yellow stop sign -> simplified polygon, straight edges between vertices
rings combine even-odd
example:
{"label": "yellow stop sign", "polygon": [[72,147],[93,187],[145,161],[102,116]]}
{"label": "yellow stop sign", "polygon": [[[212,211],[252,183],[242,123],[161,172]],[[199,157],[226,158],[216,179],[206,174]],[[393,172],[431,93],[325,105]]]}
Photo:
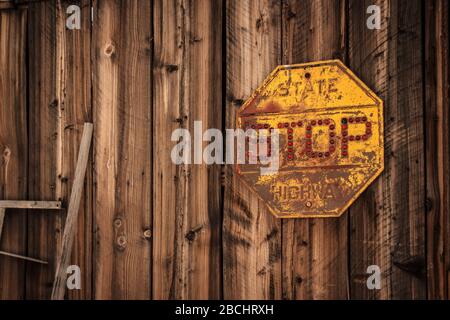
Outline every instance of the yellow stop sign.
{"label": "yellow stop sign", "polygon": [[269,175],[261,175],[258,169],[262,164],[237,164],[237,172],[242,178],[267,205],[269,209],[276,217],[285,218],[310,217],[339,217],[384,169],[383,120],[383,102],[339,60],[333,60],[303,64],[278,66],[244,104],[237,114],[237,127],[243,129],[253,129],[257,131],[264,129],[278,130],[279,138],[279,170]]}

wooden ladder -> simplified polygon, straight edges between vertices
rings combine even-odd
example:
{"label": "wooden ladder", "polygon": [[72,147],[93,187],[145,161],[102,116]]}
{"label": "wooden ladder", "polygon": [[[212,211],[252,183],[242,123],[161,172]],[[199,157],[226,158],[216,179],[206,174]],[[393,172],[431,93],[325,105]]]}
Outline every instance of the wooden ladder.
{"label": "wooden ladder", "polygon": [[[18,201],[4,200],[0,200],[0,241],[1,238],[4,220],[6,209],[14,208],[19,209],[61,209],[61,202],[57,201]],[[3,255],[11,257],[25,260],[38,263],[44,264],[48,264],[48,262],[41,260],[17,254],[6,252],[0,250],[0,255]]]}
{"label": "wooden ladder", "polygon": [[[66,271],[69,264],[69,259],[71,254],[73,241],[76,229],[76,223],[78,215],[87,164],[88,160],[91,141],[92,137],[93,127],[93,123],[84,123],[83,133],[79,150],[72,189],[67,212],[67,216],[62,239],[62,249],[57,261],[57,267],[51,296],[52,300],[59,300],[64,299],[67,275]],[[62,206],[60,201],[27,201],[5,200],[0,200],[0,241],[2,232],[6,209],[16,208],[17,209],[50,209],[61,210]],[[2,251],[0,251],[0,255],[2,255],[42,264],[48,264],[48,262],[39,259]]]}

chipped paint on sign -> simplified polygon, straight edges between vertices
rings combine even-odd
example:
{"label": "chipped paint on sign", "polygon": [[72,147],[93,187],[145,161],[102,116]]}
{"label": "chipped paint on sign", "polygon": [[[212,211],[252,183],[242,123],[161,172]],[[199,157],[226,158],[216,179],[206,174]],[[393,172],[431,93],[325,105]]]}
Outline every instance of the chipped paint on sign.
{"label": "chipped paint on sign", "polygon": [[259,170],[260,164],[245,164],[237,165],[237,171],[242,178],[267,205],[271,212],[276,216],[282,218],[313,217],[339,217],[384,169],[383,124],[383,102],[339,60],[277,67],[264,82],[244,104],[237,114],[237,128],[258,130],[270,128],[278,130],[280,138],[279,171],[273,175],[261,176]]}

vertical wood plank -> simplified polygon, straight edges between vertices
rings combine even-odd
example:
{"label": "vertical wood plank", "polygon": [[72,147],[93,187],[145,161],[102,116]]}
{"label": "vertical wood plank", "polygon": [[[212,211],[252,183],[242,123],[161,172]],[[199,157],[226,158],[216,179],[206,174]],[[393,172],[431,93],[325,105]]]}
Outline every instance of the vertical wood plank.
{"label": "vertical wood plank", "polygon": [[448,223],[450,219],[450,190],[448,185],[450,172],[449,151],[449,128],[450,122],[449,101],[449,89],[450,85],[449,72],[449,2],[444,0],[426,1],[425,6],[424,36],[425,40],[425,116],[425,137],[427,192],[427,249],[428,299],[448,299],[449,278],[448,277],[450,244]]}
{"label": "vertical wood plank", "polygon": [[151,134],[151,39],[152,10],[150,1],[100,0],[94,1],[93,50],[94,59],[93,76],[94,140],[94,269],[95,299],[149,299],[151,294],[151,221],[152,217],[151,170],[152,139]]}
{"label": "vertical wood plank", "polygon": [[[258,198],[235,175],[233,166],[226,166],[224,205],[223,249],[224,259],[224,299],[281,299],[281,221],[275,218]],[[268,0],[256,1],[249,0],[241,1],[235,1],[227,0],[226,23],[227,54],[226,59],[226,128],[235,128],[236,111],[274,68],[281,63],[281,1],[272,1]]]}
{"label": "vertical wood plank", "polygon": [[[423,110],[423,80],[422,5],[420,1],[393,0],[389,1],[351,1],[349,3],[349,66],[364,82],[382,98],[385,104],[385,171],[353,205],[351,211],[351,287],[352,299],[421,299],[426,297],[425,244],[425,180]],[[366,272],[368,265],[377,265],[381,268],[382,278],[381,290],[369,290],[366,285],[367,276]],[[369,30],[366,25],[367,7],[373,4],[380,6],[382,22],[381,30]]]}
{"label": "vertical wood plank", "polygon": [[[178,212],[178,204],[174,200],[183,196],[186,180],[182,170],[173,165],[169,155],[170,146],[164,144],[171,135],[172,131],[184,124],[187,117],[185,105],[180,105],[180,77],[179,66],[182,60],[181,52],[177,50],[183,44],[179,34],[179,26],[177,22],[180,14],[176,11],[181,9],[176,2],[154,1],[154,52],[153,75],[153,89],[154,123],[153,130],[154,138],[153,187],[154,191],[153,200],[154,211],[153,222],[154,230],[153,243],[153,274],[154,280],[152,289],[153,299],[161,299],[176,298],[176,287],[180,283],[177,267],[177,255],[178,244],[175,237],[181,237],[178,229],[180,224],[175,221],[183,212]],[[180,125],[176,124],[178,119]]]}
{"label": "vertical wood plank", "polygon": [[155,139],[154,166],[154,231],[153,298],[158,299],[217,299],[221,297],[221,199],[220,164],[209,165],[203,164],[174,165],[171,159],[171,150],[177,142],[171,142],[172,131],[181,128],[189,130],[193,142],[194,136],[194,121],[202,121],[202,130],[213,128],[221,130],[222,124],[222,91],[221,87],[222,43],[222,5],[220,1],[167,1],[155,0],[154,31],[155,38],[154,47],[154,133]]}
{"label": "vertical wood plank", "polygon": [[[283,221],[283,299],[346,299],[348,295],[348,247],[347,229],[348,225],[347,212],[339,218],[313,219],[291,219]],[[283,64],[289,64],[300,63],[338,58],[345,62],[345,21],[345,1],[319,0],[304,1],[284,0],[282,17],[283,25]]]}
{"label": "vertical wood plank", "polygon": [[[57,176],[61,174],[62,138],[61,106],[56,86],[59,75],[56,71],[56,7],[54,1],[28,3],[28,62],[29,74],[28,78],[29,88],[29,124],[29,176],[28,199],[51,200],[59,200],[61,196],[61,181]],[[27,263],[26,276],[27,299],[49,299],[51,292],[51,284],[54,278],[56,254],[60,248],[61,228],[61,215],[43,211],[38,214],[29,214],[28,219],[28,256],[36,257],[43,260],[50,261],[48,265]]]}
{"label": "vertical wood plank", "polygon": [[[28,137],[27,132],[26,89],[26,29],[27,13],[23,10],[17,11],[0,11],[0,75],[0,166],[0,199],[25,199],[27,195],[27,160],[28,154],[27,141]],[[23,261],[3,256],[0,259],[0,299],[23,299],[25,295],[24,290],[25,265]],[[26,254],[26,214],[24,210],[16,211],[11,208],[5,216],[2,235],[0,239],[0,248],[6,251],[21,254]]]}
{"label": "vertical wood plank", "polygon": [[[392,156],[391,151],[392,147],[386,138],[393,133],[385,129],[385,144],[386,151],[385,170],[382,174],[361,196],[351,208],[351,240],[350,244],[351,256],[351,286],[352,298],[361,299],[372,299],[376,298],[387,299],[391,296],[390,278],[392,265],[391,255],[392,229],[392,214],[388,208],[383,206],[383,197],[387,195],[383,188],[389,189],[390,182],[383,177],[390,177],[387,160]],[[350,1],[349,6],[349,64],[357,75],[361,77],[372,90],[382,98],[385,110],[393,109],[388,100],[389,94],[389,66],[388,60],[390,55],[389,48],[389,34],[390,24],[395,18],[390,16],[390,3],[385,1],[372,2],[368,1]],[[368,276],[365,271],[369,265],[377,265],[381,268],[382,276],[381,290],[368,290],[366,283]],[[381,10],[381,30],[369,30],[366,25],[367,14],[366,13],[367,7],[372,4],[380,6]],[[385,112],[385,120],[387,119],[389,112]],[[390,122],[385,121],[385,128]]]}
{"label": "vertical wood plank", "polygon": [[[57,0],[57,62],[55,66],[58,74],[57,93],[61,108],[62,136],[61,175],[57,177],[61,182],[61,197],[67,209],[73,184],[76,164],[83,128],[84,122],[92,122],[91,77],[91,0]],[[90,299],[92,295],[92,182],[92,164],[90,160],[87,168],[84,188],[77,223],[77,232],[74,240],[70,264],[79,266],[81,271],[81,290],[70,290],[66,292],[69,299]],[[65,12],[70,5],[77,5],[81,10],[81,30],[71,30],[66,27],[66,20],[70,15]]]}

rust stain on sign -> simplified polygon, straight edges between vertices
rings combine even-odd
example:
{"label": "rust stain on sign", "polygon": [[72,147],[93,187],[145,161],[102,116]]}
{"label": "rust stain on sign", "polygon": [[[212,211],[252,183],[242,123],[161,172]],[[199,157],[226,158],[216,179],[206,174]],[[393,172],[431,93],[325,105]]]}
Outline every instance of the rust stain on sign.
{"label": "rust stain on sign", "polygon": [[280,66],[275,69],[264,82],[244,104],[237,116],[237,127],[244,129],[278,129],[279,137],[279,159],[280,163],[278,172],[270,175],[260,175],[260,163],[237,165],[237,171],[242,178],[267,205],[271,212],[276,216],[282,218],[315,217],[339,217],[384,169],[383,128],[383,102],[339,60],[332,60],[305,64]]}

